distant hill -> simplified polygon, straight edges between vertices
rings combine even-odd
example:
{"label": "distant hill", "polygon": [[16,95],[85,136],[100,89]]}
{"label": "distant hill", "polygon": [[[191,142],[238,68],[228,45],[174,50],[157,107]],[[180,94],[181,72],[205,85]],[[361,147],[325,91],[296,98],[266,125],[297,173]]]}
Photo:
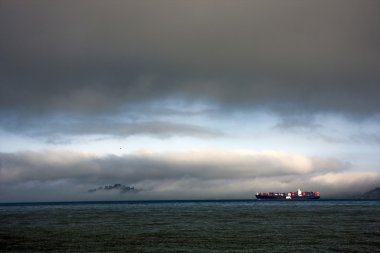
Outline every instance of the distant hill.
{"label": "distant hill", "polygon": [[101,186],[97,188],[91,189],[88,190],[89,193],[92,193],[102,191],[108,191],[115,190],[121,192],[119,193],[136,192],[140,191],[136,189],[132,186],[128,186],[120,184],[116,184],[112,185],[109,185]]}
{"label": "distant hill", "polygon": [[377,188],[376,188],[363,194],[362,197],[364,199],[380,199],[380,187],[379,187]]}

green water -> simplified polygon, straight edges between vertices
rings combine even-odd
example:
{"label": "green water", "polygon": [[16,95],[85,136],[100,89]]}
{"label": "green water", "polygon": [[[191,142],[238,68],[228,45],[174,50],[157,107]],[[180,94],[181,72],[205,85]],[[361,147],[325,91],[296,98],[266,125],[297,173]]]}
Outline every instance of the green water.
{"label": "green water", "polygon": [[226,201],[173,201],[169,202],[88,203],[63,203],[51,205],[42,204],[14,205],[0,205],[0,252],[6,252],[380,252],[380,201],[308,201],[304,202]]}

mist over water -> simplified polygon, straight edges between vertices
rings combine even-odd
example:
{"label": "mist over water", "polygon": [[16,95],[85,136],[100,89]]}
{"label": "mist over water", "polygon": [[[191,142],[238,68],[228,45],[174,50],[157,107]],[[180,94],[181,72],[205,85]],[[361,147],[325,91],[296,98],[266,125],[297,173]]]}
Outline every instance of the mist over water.
{"label": "mist over water", "polygon": [[259,201],[187,201],[141,202],[56,203],[54,204],[0,205],[0,251],[23,252],[49,251],[60,252],[378,252],[380,248],[380,201],[339,201],[335,200],[321,201],[277,201],[273,202]]}

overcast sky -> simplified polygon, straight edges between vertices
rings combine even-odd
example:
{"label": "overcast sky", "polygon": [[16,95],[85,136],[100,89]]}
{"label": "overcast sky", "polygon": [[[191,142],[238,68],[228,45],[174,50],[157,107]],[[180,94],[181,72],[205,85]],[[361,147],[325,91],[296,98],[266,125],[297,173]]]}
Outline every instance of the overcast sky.
{"label": "overcast sky", "polygon": [[[323,197],[348,197],[358,195],[380,185],[380,2],[363,0],[279,1],[206,1],[98,1],[94,0],[56,1],[10,1],[0,0],[0,202],[82,200],[252,198],[257,191],[320,191]],[[132,186],[139,190],[135,192],[103,191],[89,193],[88,189],[116,183]]]}

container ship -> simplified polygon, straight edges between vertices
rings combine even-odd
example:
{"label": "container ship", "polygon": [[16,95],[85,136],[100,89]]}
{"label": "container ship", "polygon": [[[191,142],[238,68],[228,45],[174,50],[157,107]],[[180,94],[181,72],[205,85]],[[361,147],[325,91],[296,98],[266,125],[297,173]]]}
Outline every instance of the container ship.
{"label": "container ship", "polygon": [[299,188],[297,192],[280,193],[270,192],[266,193],[260,192],[255,195],[258,200],[316,200],[320,198],[320,193],[318,192],[303,192]]}

